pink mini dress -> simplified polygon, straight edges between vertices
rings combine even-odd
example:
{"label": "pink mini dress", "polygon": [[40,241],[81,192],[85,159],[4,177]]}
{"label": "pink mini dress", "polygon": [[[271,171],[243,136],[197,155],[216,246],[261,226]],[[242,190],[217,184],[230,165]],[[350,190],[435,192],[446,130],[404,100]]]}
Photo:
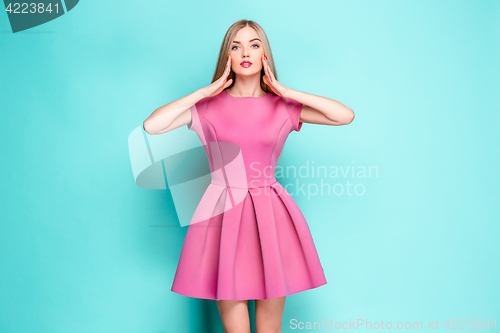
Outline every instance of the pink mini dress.
{"label": "pink mini dress", "polygon": [[211,170],[211,182],[198,205],[186,234],[171,290],[176,293],[191,297],[218,300],[248,300],[267,299],[290,295],[321,286],[327,283],[309,227],[303,214],[293,198],[275,178],[276,163],[288,135],[293,131],[299,132],[301,128],[300,116],[302,104],[296,101],[269,93],[261,97],[234,97],[224,90],[218,95],[202,99],[191,108],[192,121],[187,129],[195,131],[205,149]]}

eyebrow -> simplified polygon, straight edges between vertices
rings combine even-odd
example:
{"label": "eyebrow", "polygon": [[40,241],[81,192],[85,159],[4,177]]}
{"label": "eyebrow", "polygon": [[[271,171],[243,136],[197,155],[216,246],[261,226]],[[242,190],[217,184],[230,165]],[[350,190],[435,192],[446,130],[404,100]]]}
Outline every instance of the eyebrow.
{"label": "eyebrow", "polygon": [[[255,38],[248,41],[251,42],[255,40],[258,40],[260,43],[260,39],[259,38]],[[242,44],[238,41],[233,41],[233,43],[237,43]]]}

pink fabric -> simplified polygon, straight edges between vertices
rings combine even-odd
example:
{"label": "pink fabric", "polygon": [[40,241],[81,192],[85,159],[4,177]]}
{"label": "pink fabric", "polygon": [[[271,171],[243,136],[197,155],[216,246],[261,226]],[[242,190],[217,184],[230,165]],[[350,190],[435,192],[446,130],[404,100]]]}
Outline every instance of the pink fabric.
{"label": "pink fabric", "polygon": [[301,130],[300,113],[303,105],[294,100],[270,94],[260,97],[234,97],[225,91],[217,95],[202,99],[191,108],[192,122],[189,129],[196,132],[205,149],[210,165],[212,180],[199,204],[188,228],[171,290],[176,293],[191,297],[219,300],[239,300],[266,299],[290,295],[321,286],[327,283],[307,222],[296,202],[274,176],[277,159],[290,132]]}

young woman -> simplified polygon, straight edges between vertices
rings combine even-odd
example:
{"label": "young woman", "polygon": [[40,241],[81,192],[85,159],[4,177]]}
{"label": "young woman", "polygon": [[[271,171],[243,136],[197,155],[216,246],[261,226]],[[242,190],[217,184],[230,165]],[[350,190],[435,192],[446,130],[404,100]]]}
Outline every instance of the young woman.
{"label": "young woman", "polygon": [[332,99],[294,90],[278,82],[271,50],[266,34],[256,22],[242,19],[231,26],[224,37],[212,83],[184,97],[158,108],[143,123],[144,130],[151,135],[165,133],[185,125],[196,132],[204,146],[210,165],[212,180],[198,206],[187,232],[171,290],[185,296],[216,300],[225,332],[250,332],[247,300],[255,300],[255,324],[257,332],[280,332],[286,296],[321,286],[327,283],[307,222],[294,200],[275,178],[275,165],[289,133],[300,130],[303,123],[330,125],[347,125],[355,118],[353,110]]}

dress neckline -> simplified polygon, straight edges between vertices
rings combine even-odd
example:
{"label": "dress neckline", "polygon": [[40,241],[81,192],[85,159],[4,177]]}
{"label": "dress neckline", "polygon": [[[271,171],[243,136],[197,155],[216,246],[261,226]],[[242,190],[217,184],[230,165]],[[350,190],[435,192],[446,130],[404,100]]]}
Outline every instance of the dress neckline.
{"label": "dress neckline", "polygon": [[236,99],[260,99],[265,97],[269,95],[271,94],[268,91],[265,95],[258,97],[237,97],[233,96],[226,91],[228,90],[222,90],[230,97]]}

